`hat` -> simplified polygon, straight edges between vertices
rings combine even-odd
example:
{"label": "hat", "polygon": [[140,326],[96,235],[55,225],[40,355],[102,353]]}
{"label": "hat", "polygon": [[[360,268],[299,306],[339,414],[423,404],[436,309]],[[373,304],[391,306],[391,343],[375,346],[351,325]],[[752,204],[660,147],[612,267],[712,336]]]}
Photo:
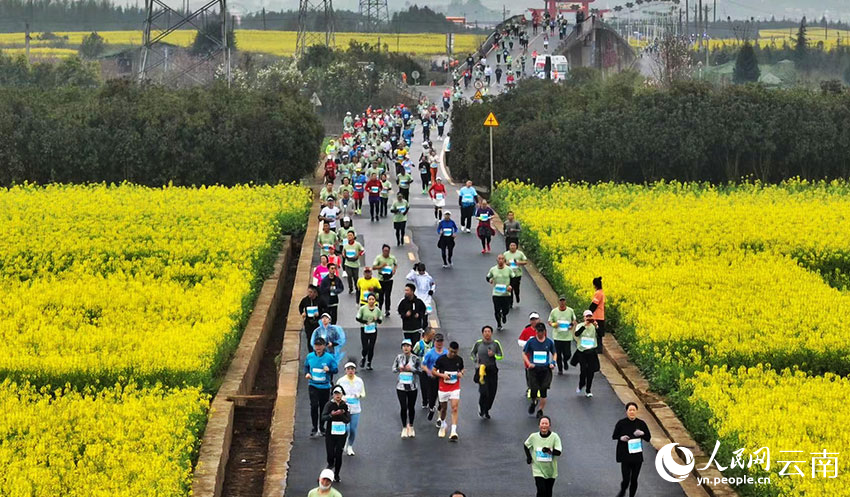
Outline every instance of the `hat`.
{"label": "hat", "polygon": [[326,316],[330,319],[332,319],[331,315],[328,313],[323,313],[320,317],[320,318],[324,318]]}
{"label": "hat", "polygon": [[345,390],[344,389],[341,385],[337,385],[333,387],[332,392],[332,393],[336,393],[338,392],[344,395],[345,394]]}
{"label": "hat", "polygon": [[329,201],[333,201],[336,199],[332,196],[328,196],[326,200]]}
{"label": "hat", "polygon": [[560,301],[567,301],[566,296],[562,295],[560,295],[558,299]]}
{"label": "hat", "polygon": [[407,345],[412,346],[412,343],[410,339],[404,338],[401,343],[402,346]]}
{"label": "hat", "polygon": [[592,311],[588,310],[585,310],[583,314],[586,318],[586,316],[591,316],[593,315]]}
{"label": "hat", "polygon": [[320,474],[319,479],[327,479],[331,481],[334,481],[335,475],[332,469],[323,469]]}
{"label": "hat", "polygon": [[345,364],[344,369],[346,369],[350,367],[356,369],[357,365],[353,362],[350,361]]}
{"label": "hat", "polygon": [[442,214],[447,215],[451,216],[449,215],[451,215],[451,211],[447,210],[442,212],[444,213]]}
{"label": "hat", "polygon": [[443,341],[444,339],[444,335],[441,333],[436,333],[434,337],[435,341]]}
{"label": "hat", "polygon": [[529,315],[529,320],[535,319],[539,319],[540,317],[540,315],[536,312],[531,312]]}
{"label": "hat", "polygon": [[438,177],[437,175],[436,180],[441,181],[442,181],[442,179],[439,175]]}
{"label": "hat", "polygon": [[372,268],[367,266],[367,267],[364,268],[364,273],[368,272],[372,272]]}

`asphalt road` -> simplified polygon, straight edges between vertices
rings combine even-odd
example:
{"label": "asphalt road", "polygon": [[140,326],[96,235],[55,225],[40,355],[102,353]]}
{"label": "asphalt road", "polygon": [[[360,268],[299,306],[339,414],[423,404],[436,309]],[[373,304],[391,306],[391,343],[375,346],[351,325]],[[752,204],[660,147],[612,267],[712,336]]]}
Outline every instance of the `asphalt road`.
{"label": "asphalt road", "polygon": [[[390,217],[372,224],[366,211],[353,222],[367,253],[365,259],[370,264],[384,242],[391,245],[400,265],[396,278],[393,301],[401,299],[405,276],[415,261],[423,261],[436,281],[435,307],[441,333],[460,344],[468,374],[462,381],[458,444],[437,437],[437,430],[417,403],[415,439],[400,439],[401,425],[395,387],[398,377],[390,371],[402,339],[399,317],[395,314],[379,328],[373,371],[357,371],[367,388],[353,457],[345,456],[341,471],[342,483],[333,485],[347,497],[446,496],[457,488],[470,497],[511,497],[535,495],[534,482],[522,448],[525,438],[537,429],[536,418],[528,415],[521,353],[516,341],[532,310],[546,317],[551,309],[529,276],[522,277],[522,303],[512,309],[505,331],[495,333],[506,353],[499,366],[499,391],[489,421],[477,416],[477,386],[473,381],[469,351],[484,324],[494,325],[490,288],[484,278],[505,243],[501,236],[494,237],[492,254],[482,255],[480,245],[474,233],[458,235],[453,268],[442,269],[432,206],[415,175],[408,226],[409,243],[396,249]],[[615,422],[623,416],[623,406],[601,373],[596,374],[592,400],[575,394],[579,372],[572,367],[562,376],[554,376],[546,413],[553,418],[553,430],[559,434],[564,444],[555,496],[614,496],[619,489],[620,469],[615,460],[615,442],[610,438]],[[316,485],[316,478],[326,463],[324,440],[309,437],[310,425],[306,379],[299,382],[295,429],[286,496],[303,496]],[[679,485],[663,481],[654,470],[655,449],[644,443],[645,459],[638,495],[664,497],[684,495]],[[353,296],[345,295],[341,299],[339,324],[347,331],[346,355],[358,360],[360,347],[359,328],[354,318],[357,308]],[[459,223],[457,191],[460,185],[448,186],[447,207]],[[418,129],[411,157],[419,158],[421,135]],[[442,88],[428,88],[425,94],[438,98]],[[570,302],[578,310],[585,308],[588,302]],[[294,296],[300,298],[304,290],[296,288]],[[435,146],[441,147],[443,142],[433,139]]]}

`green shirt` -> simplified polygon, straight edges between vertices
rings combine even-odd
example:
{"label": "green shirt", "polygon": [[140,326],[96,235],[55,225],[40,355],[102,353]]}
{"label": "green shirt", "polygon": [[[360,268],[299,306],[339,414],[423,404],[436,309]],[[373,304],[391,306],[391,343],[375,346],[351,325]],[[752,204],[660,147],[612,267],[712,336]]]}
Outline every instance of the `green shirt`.
{"label": "green shirt", "polygon": [[[584,351],[595,348],[597,344],[597,338],[595,324],[586,325],[585,323],[579,323],[576,329],[578,329],[585,325],[585,329],[576,338],[577,346],[577,350]],[[590,341],[592,338],[592,345]]]}
{"label": "green shirt", "polygon": [[325,247],[327,247],[336,245],[337,239],[337,234],[330,230],[327,234],[323,231],[318,234],[318,243],[322,246],[321,251],[321,255],[329,255],[329,249]]}
{"label": "green shirt", "polygon": [[574,339],[572,328],[572,323],[577,320],[573,309],[567,306],[563,312],[558,308],[553,309],[548,317],[548,321],[553,330],[553,339],[560,341],[569,341]]}
{"label": "green shirt", "polygon": [[337,238],[340,244],[347,244],[347,234],[349,231],[355,234],[355,240],[356,238],[356,233],[354,230],[353,226],[349,228],[345,228],[341,226],[337,226]]}
{"label": "green shirt", "polygon": [[330,196],[336,200],[341,195],[341,191],[338,196],[338,194],[334,192],[332,188],[329,190],[325,186],[319,193],[319,197],[320,201],[324,204]]}
{"label": "green shirt", "polygon": [[380,194],[381,198],[388,198],[389,196],[389,192],[390,192],[392,188],[392,184],[389,180],[386,180],[382,181],[382,190]]}
{"label": "green shirt", "polygon": [[338,169],[342,177],[351,177],[351,174],[353,170],[353,166],[350,162],[348,163],[341,163],[338,167]]}
{"label": "green shirt", "polygon": [[373,267],[377,267],[382,269],[376,269],[381,276],[381,281],[387,281],[392,279],[393,274],[386,274],[383,269],[384,267],[388,267],[394,270],[397,269],[397,259],[392,254],[388,257],[384,257],[381,253],[377,255],[373,263]]}
{"label": "green shirt", "polygon": [[491,267],[487,275],[487,280],[495,283],[493,287],[492,296],[506,296],[511,294],[507,290],[507,286],[509,286],[512,273],[511,269],[507,265],[500,269],[498,265]]}
{"label": "green shirt", "polygon": [[393,222],[406,222],[409,210],[409,203],[406,201],[395,201],[392,205],[391,210],[393,213]]}
{"label": "green shirt", "polygon": [[360,320],[364,320],[368,323],[376,323],[377,321],[382,319],[382,312],[380,308],[376,305],[373,309],[370,310],[368,305],[362,305],[359,309],[356,317]]}
{"label": "green shirt", "polygon": [[531,452],[532,460],[532,468],[533,476],[551,479],[557,478],[558,472],[557,460],[560,456],[553,456],[551,453],[547,454],[540,451],[545,447],[556,450],[563,451],[561,441],[557,433],[551,431],[548,437],[542,437],[539,432],[532,433],[526,440],[524,444]]}
{"label": "green shirt", "polygon": [[412,177],[409,173],[405,172],[397,176],[398,183],[401,189],[409,189],[412,182]]}
{"label": "green shirt", "polygon": [[320,488],[313,488],[307,495],[307,497],[342,497],[342,495],[337,489],[331,488],[327,494],[320,494]]}
{"label": "green shirt", "polygon": [[522,274],[522,268],[519,264],[511,265],[511,262],[514,261],[522,262],[527,261],[527,258],[523,252],[518,250],[514,253],[506,250],[503,254],[506,260],[507,265],[511,268],[513,277],[520,277]]}
{"label": "green shirt", "polygon": [[[364,250],[362,245],[355,240],[353,244],[344,243],[342,247],[342,254],[344,258],[344,266],[355,268],[360,268],[360,253]],[[349,257],[351,253],[355,254],[353,258]]]}
{"label": "green shirt", "polygon": [[351,195],[353,194],[353,186],[349,184],[350,185],[340,185],[337,190],[337,193],[340,199],[341,198],[343,197],[343,193],[344,191],[348,191],[350,196]]}

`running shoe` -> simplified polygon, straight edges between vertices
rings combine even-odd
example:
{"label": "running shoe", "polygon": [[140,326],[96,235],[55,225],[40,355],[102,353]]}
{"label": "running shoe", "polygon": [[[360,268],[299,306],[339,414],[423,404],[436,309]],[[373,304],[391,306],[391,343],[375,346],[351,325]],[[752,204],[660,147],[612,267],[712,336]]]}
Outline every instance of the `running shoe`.
{"label": "running shoe", "polygon": [[484,414],[485,419],[491,419],[491,417],[488,410]]}
{"label": "running shoe", "polygon": [[362,368],[364,367],[366,362],[366,358],[364,357],[365,358],[361,358],[359,366]]}
{"label": "running shoe", "polygon": [[589,392],[587,392],[586,395],[587,398],[592,398],[593,396],[593,394]]}
{"label": "running shoe", "polygon": [[413,426],[410,426],[408,429],[408,434],[409,438],[415,438],[415,431]]}
{"label": "running shoe", "polygon": [[582,389],[581,388],[577,388],[576,390],[576,394],[579,395],[581,395],[582,391],[581,391]]}
{"label": "running shoe", "polygon": [[442,268],[444,268],[444,269],[449,267],[449,265],[448,264],[444,264],[443,263]]}
{"label": "running shoe", "polygon": [[435,413],[435,409],[431,408],[430,409],[427,416],[428,421],[432,421]]}
{"label": "running shoe", "polygon": [[528,409],[528,414],[530,415],[534,414],[535,406],[536,403],[533,402],[529,404]]}
{"label": "running shoe", "polygon": [[373,369],[372,364],[371,366],[371,362],[369,362],[368,364],[367,362],[366,368],[367,370],[372,371]]}
{"label": "running shoe", "polygon": [[450,441],[457,442],[459,437],[458,436],[457,432],[454,430],[452,430],[450,437]]}
{"label": "running shoe", "polygon": [[440,438],[444,438],[446,434],[446,428],[441,426],[439,431],[438,433],[438,437]]}
{"label": "running shoe", "polygon": [[536,414],[536,418],[539,419],[543,417],[543,413],[542,409],[540,410],[538,410]]}
{"label": "running shoe", "polygon": [[310,438],[318,436],[318,430],[313,429],[313,431],[312,429],[309,436],[312,437]]}
{"label": "running shoe", "polygon": [[441,428],[443,427],[442,420],[438,419],[437,420],[435,424],[435,425],[437,428]]}
{"label": "running shoe", "polygon": [[401,430],[401,438],[408,438],[408,429],[409,428],[405,427]]}
{"label": "running shoe", "polygon": [[348,446],[346,452],[348,456],[353,456],[356,454],[351,446]]}

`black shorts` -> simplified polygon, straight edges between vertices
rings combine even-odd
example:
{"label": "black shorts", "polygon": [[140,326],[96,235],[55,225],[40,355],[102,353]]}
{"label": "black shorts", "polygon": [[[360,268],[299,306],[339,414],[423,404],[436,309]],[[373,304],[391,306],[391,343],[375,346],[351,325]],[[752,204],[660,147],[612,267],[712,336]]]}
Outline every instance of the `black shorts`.
{"label": "black shorts", "polygon": [[549,367],[543,368],[538,368],[536,367],[527,371],[528,379],[528,385],[530,389],[539,391],[541,399],[546,397],[546,390],[548,390],[551,384],[552,376],[552,371]]}

